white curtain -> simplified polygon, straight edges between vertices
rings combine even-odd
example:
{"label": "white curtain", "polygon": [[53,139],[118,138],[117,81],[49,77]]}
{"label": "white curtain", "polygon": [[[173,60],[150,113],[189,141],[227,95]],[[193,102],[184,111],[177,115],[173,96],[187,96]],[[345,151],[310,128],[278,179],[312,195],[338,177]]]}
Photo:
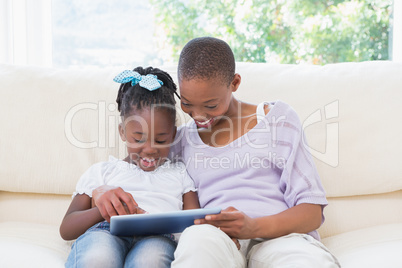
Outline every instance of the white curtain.
{"label": "white curtain", "polygon": [[51,66],[52,64],[52,43],[51,12],[51,0],[0,0],[0,62],[13,64]]}

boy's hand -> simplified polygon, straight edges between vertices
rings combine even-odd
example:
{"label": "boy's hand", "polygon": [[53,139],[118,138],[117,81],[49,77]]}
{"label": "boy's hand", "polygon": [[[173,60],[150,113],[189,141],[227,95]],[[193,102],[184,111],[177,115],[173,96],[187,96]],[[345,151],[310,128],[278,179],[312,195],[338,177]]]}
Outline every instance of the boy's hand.
{"label": "boy's hand", "polygon": [[139,214],[144,213],[142,209],[138,207],[138,205],[135,201],[131,194],[125,192],[122,188],[105,185],[101,185],[92,192],[92,207],[97,206],[102,216],[106,221],[110,222],[110,217],[116,215]]}
{"label": "boy's hand", "polygon": [[251,218],[242,212],[233,207],[229,207],[224,210],[222,210],[220,214],[208,215],[203,219],[195,220],[194,224],[209,224],[213,225],[217,227],[231,237],[241,239],[246,239],[255,238],[255,230],[256,228],[254,219]]}

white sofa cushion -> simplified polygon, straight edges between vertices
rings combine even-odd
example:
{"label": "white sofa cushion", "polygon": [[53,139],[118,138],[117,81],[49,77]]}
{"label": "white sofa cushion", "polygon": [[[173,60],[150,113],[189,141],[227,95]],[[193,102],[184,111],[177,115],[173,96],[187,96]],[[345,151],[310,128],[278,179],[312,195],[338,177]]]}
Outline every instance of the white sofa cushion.
{"label": "white sofa cushion", "polygon": [[63,241],[58,232],[58,226],[20,222],[0,222],[0,249],[2,253],[2,257],[0,259],[0,267],[48,267],[50,268],[63,267],[71,248],[72,242]]}
{"label": "white sofa cushion", "polygon": [[[0,258],[0,267],[47,267],[51,268],[64,267],[64,263],[70,251],[71,246],[73,242],[67,242],[62,240],[59,235],[57,226],[19,222],[0,222],[0,249],[2,253],[2,258]],[[362,267],[367,268],[390,267],[399,267],[402,262],[402,257],[400,250],[402,247],[402,224],[396,224],[382,225],[350,232],[323,239],[322,241],[338,259],[343,268],[351,268]],[[24,252],[23,257],[21,256],[20,252]]]}
{"label": "white sofa cushion", "polygon": [[358,268],[356,267],[373,268],[385,267],[394,268],[401,267],[402,261],[402,256],[401,252],[402,248],[402,223],[397,224],[393,224],[377,226],[345,233],[324,239],[322,241],[331,251],[337,257],[343,268]]}

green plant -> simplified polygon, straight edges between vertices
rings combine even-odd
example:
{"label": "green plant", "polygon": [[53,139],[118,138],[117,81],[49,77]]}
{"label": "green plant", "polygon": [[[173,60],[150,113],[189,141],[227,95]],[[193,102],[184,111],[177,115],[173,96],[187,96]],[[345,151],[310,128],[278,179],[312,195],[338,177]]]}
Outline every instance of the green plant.
{"label": "green plant", "polygon": [[170,57],[177,61],[181,49],[189,39],[201,36],[212,36],[221,38],[228,42],[233,50],[237,61],[266,62],[323,64],[348,61],[359,61],[388,59],[388,42],[390,17],[392,6],[392,0],[353,0],[349,1],[335,0],[330,1],[318,0],[297,0],[293,1],[277,0],[228,0],[224,1],[206,0],[150,0],[155,10],[156,23],[164,33],[171,52]]}

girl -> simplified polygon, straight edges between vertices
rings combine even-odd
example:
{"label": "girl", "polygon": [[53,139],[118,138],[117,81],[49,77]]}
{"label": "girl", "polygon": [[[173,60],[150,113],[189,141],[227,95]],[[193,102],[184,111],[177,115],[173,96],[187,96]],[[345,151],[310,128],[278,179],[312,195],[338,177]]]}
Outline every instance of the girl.
{"label": "girl", "polygon": [[[60,226],[60,233],[63,239],[69,240],[76,239],[65,267],[169,267],[173,259],[173,253],[176,247],[176,242],[173,235],[168,234],[159,236],[137,237],[119,237],[111,235],[109,231],[109,221],[111,216],[139,213],[151,213],[184,209],[199,208],[198,200],[193,182],[186,172],[184,165],[179,163],[172,163],[167,157],[176,132],[175,123],[176,112],[174,94],[176,94],[176,86],[171,78],[167,73],[155,68],[150,67],[145,69],[139,67],[131,71],[124,71],[113,80],[122,84],[117,96],[118,109],[122,118],[122,122],[119,126],[120,137],[126,143],[128,155],[123,161],[110,156],[109,161],[96,164],[90,167],[81,177],[74,192],[72,202]],[[100,212],[95,202],[92,205],[92,191],[100,185],[106,185],[111,189],[115,189],[122,197],[116,200],[111,199],[116,206],[105,207],[108,213]]]}

